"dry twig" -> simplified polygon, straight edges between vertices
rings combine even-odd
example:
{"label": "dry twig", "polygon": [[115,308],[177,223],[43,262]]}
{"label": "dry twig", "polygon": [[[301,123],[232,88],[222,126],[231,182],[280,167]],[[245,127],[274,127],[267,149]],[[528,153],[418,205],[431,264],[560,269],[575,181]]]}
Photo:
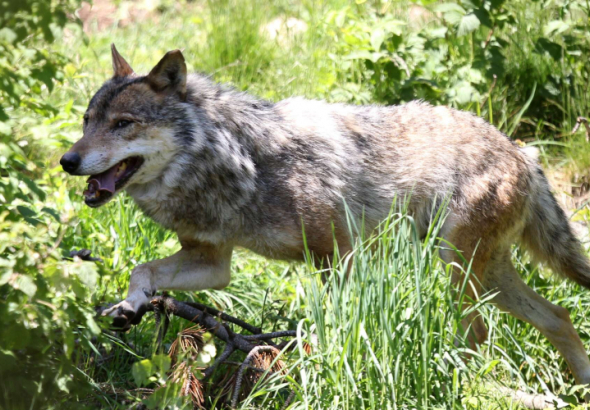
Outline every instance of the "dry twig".
{"label": "dry twig", "polygon": [[584,117],[578,117],[576,123],[576,124],[572,130],[571,134],[575,134],[578,130],[579,129],[581,124],[583,124],[585,128],[585,133],[586,141],[590,143],[590,126],[588,123],[588,119]]}

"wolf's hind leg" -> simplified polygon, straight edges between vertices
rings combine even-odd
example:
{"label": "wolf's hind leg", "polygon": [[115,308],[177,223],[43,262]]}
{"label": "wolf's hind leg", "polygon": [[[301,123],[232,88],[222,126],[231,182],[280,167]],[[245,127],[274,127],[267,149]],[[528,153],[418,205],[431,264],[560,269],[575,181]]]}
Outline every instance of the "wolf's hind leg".
{"label": "wolf's hind leg", "polygon": [[[471,267],[472,271],[468,282],[465,287],[462,306],[462,310],[466,310],[475,304],[481,292],[481,286],[480,279],[485,261],[487,260],[486,253],[478,251],[473,252],[474,247],[460,240],[457,235],[452,235],[450,239],[451,243],[458,244],[457,249],[470,249],[471,251],[463,252],[464,259],[469,260],[473,257],[473,261]],[[482,344],[487,340],[488,332],[486,325],[481,316],[477,311],[473,311],[464,318],[461,323],[463,333],[466,337],[472,350],[477,350],[477,344]],[[459,290],[463,286],[465,278],[465,271],[459,266],[464,266],[463,260],[459,256],[454,250],[446,249],[440,252],[441,258],[447,263],[456,263],[452,268],[452,276],[451,280],[455,288],[457,299],[459,296]]]}
{"label": "wolf's hind leg", "polygon": [[153,261],[137,266],[131,274],[128,294],[125,300],[102,312],[103,317],[107,315],[114,317],[114,326],[126,328],[131,324],[137,324],[146,310],[149,296],[153,295],[157,290],[178,290],[193,291],[207,289],[221,289],[229,284],[232,246],[215,246],[207,244],[192,244],[183,244],[183,248],[175,254],[167,258]]}
{"label": "wolf's hind leg", "polygon": [[551,303],[539,295],[524,283],[511,262],[509,250],[505,250],[493,256],[483,278],[483,283],[486,290],[499,292],[492,301],[501,309],[508,312],[518,319],[528,322],[540,331],[558,350],[568,364],[578,384],[590,384],[590,361],[582,343],[570,320],[569,312],[564,308]]}
{"label": "wolf's hind leg", "polygon": [[[471,350],[476,350],[478,344],[482,344],[487,340],[488,334],[488,329],[482,317],[476,310],[467,314],[461,322],[462,332],[467,337]],[[462,310],[466,310],[475,304],[481,292],[481,285],[477,277],[473,273],[466,286],[464,293],[462,305]],[[452,282],[456,288],[457,296],[459,298],[459,288],[463,285],[464,275],[456,272],[460,270],[458,267],[453,267],[453,274]]]}

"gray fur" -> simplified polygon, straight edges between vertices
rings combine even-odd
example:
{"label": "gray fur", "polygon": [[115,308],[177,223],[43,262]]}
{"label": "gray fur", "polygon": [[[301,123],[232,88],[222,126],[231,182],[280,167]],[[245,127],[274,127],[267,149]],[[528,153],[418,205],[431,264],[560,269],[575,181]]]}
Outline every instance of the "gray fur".
{"label": "gray fur", "polygon": [[[449,198],[447,216],[440,235],[463,253],[462,257],[447,249],[440,250],[444,261],[452,264],[453,283],[460,284],[464,271],[459,268],[463,259],[472,260],[473,279],[466,295],[474,300],[482,290],[501,290],[494,302],[521,319],[532,323],[553,342],[568,362],[578,382],[590,383],[590,362],[564,310],[539,297],[519,279],[510,259],[510,247],[519,241],[558,272],[590,288],[590,266],[561,209],[556,203],[533,151],[520,149],[492,125],[469,113],[416,101],[400,106],[356,106],[293,98],[274,103],[216,84],[204,75],[188,75],[181,52],[169,52],[146,77],[137,76],[119,54],[114,52],[115,77],[104,84],[91,101],[85,118],[84,137],[69,150],[83,158],[74,174],[83,175],[102,173],[133,157],[141,156],[144,162],[124,187],[146,214],[165,227],[178,233],[183,250],[170,257],[135,267],[127,299],[105,312],[119,317],[121,311],[136,314],[148,303],[144,290],[223,288],[230,280],[229,267],[233,246],[242,246],[272,258],[302,260],[304,253],[303,229],[309,249],[318,259],[330,257],[334,251],[334,234],[341,256],[352,250],[347,221],[347,208],[358,224],[362,221],[369,235],[389,213],[394,199],[409,200],[409,211],[416,221],[421,234],[425,234],[434,212]],[[467,315],[465,328],[471,328],[476,342],[484,341],[487,331],[481,317],[473,311]],[[132,124],[120,129],[114,125],[122,118],[129,118]]]}

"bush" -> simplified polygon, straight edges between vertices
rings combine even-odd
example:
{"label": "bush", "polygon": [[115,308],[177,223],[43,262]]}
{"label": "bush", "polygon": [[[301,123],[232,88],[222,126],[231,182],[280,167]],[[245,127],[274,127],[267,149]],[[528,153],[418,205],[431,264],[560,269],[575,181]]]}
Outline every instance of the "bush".
{"label": "bush", "polygon": [[26,139],[17,139],[15,129],[25,123],[32,127],[55,115],[59,110],[46,102],[47,96],[63,76],[64,67],[69,60],[62,55],[46,50],[43,44],[53,41],[54,31],[62,29],[68,20],[65,10],[71,10],[79,2],[70,0],[22,0],[2,2],[0,14],[0,118],[0,338],[0,408],[10,409],[51,408],[66,408],[75,396],[82,393],[87,382],[76,367],[78,346],[84,345],[101,331],[93,320],[94,313],[88,303],[97,280],[97,271],[93,265],[79,261],[73,264],[63,262],[62,240],[68,225],[63,224],[57,211],[51,207],[51,197],[57,181],[44,169],[41,152],[34,150]]}

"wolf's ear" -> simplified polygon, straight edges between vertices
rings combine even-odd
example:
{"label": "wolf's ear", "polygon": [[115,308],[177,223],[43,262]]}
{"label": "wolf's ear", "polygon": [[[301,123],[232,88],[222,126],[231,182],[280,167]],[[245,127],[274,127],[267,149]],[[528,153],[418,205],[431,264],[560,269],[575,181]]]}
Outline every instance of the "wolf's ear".
{"label": "wolf's ear", "polygon": [[186,92],[187,70],[184,58],[180,50],[174,50],[168,52],[151,71],[147,76],[147,80],[154,90],[159,91],[170,91],[177,92],[182,100],[186,100]]}
{"label": "wolf's ear", "polygon": [[112,62],[114,73],[114,77],[124,77],[133,75],[134,71],[124,58],[119,54],[116,48],[114,43],[111,44],[112,58]]}

